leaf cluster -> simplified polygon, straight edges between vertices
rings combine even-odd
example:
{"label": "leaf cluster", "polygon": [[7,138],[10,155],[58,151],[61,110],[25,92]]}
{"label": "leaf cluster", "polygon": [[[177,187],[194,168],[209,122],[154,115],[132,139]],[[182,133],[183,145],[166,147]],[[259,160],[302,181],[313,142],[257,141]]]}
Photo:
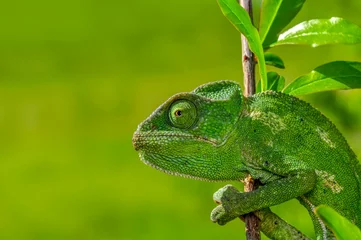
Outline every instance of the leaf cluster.
{"label": "leaf cluster", "polygon": [[361,28],[355,24],[341,18],[335,17],[328,19],[314,19],[302,22],[284,31],[283,30],[299,12],[304,4],[305,0],[263,0],[260,15],[260,20],[258,28],[254,26],[247,12],[234,0],[218,0],[221,10],[226,17],[235,27],[240,32],[247,38],[250,48],[257,57],[261,78],[260,82],[257,87],[257,92],[269,90],[281,91],[293,95],[301,95],[324,91],[361,88],[361,62],[339,61],[330,62],[317,67],[309,73],[299,77],[292,81],[285,88],[285,79],[276,72],[267,72],[266,65],[272,66],[283,69],[285,66],[282,59],[278,56],[268,51],[275,47],[283,45],[307,45],[314,47],[330,44],[354,44],[361,43]]}

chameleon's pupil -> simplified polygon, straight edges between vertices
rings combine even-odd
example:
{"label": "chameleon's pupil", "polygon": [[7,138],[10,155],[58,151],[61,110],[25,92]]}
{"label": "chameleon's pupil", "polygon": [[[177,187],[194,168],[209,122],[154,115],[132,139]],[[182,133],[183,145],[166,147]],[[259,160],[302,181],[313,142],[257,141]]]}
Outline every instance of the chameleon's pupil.
{"label": "chameleon's pupil", "polygon": [[169,111],[169,119],[171,122],[173,126],[180,128],[188,128],[192,126],[195,122],[197,117],[196,107],[195,106],[191,101],[181,99],[183,100],[177,100],[171,104]]}

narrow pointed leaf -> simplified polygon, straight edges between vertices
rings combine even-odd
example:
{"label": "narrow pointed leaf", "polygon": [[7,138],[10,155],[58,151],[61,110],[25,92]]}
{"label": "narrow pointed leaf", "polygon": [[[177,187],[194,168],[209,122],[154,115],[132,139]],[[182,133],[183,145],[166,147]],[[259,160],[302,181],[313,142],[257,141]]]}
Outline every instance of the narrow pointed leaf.
{"label": "narrow pointed leaf", "polygon": [[314,209],[316,215],[321,218],[324,223],[330,228],[335,235],[338,240],[347,240],[352,239],[357,240],[361,240],[361,232],[359,228],[349,221],[349,220],[342,216],[340,214],[330,207],[325,205],[321,205]]}
{"label": "narrow pointed leaf", "polygon": [[272,53],[266,53],[264,54],[265,58],[266,65],[268,65],[273,66],[278,68],[283,69],[285,68],[283,60],[278,56]]}
{"label": "narrow pointed leaf", "polygon": [[[285,80],[284,77],[279,75],[278,73],[274,72],[268,72],[267,75],[268,81],[268,85],[266,89],[266,90],[281,91],[283,88],[285,84]],[[259,82],[258,83],[256,87],[256,91],[257,93],[262,92],[261,90],[261,86]]]}
{"label": "narrow pointed leaf", "polygon": [[258,60],[260,73],[262,81],[262,89],[266,90],[267,82],[267,74],[262,44],[261,43],[257,29],[253,25],[251,21],[247,12],[234,0],[218,0],[218,2],[222,12],[226,17],[234,26],[241,33],[247,38],[251,51],[257,56]]}
{"label": "narrow pointed leaf", "polygon": [[337,90],[344,90],[348,89],[361,88],[361,62],[335,61],[320,66],[315,69],[310,73],[306,75],[300,77],[295,80],[288,85],[283,91],[284,92],[293,95],[301,95],[324,91]]}
{"label": "narrow pointed leaf", "polygon": [[299,44],[310,45],[313,47],[329,44],[352,44],[361,43],[361,29],[359,26],[341,18],[334,17],[330,19],[316,19],[303,22],[295,26],[283,33],[279,36],[277,42],[271,44],[272,48],[274,46],[289,44]]}
{"label": "narrow pointed leaf", "polygon": [[263,44],[263,46],[269,46],[269,44],[276,41],[279,33],[286,27],[297,14],[300,10],[304,4],[305,0],[263,0],[262,4],[260,22],[259,29],[261,41]]}
{"label": "narrow pointed leaf", "polygon": [[284,77],[279,75],[275,72],[269,72],[267,75],[269,79],[269,85],[268,90],[279,91],[281,91],[283,88],[285,84],[285,80]]}
{"label": "narrow pointed leaf", "polygon": [[262,92],[261,87],[261,83],[259,80],[256,86],[256,93]]}

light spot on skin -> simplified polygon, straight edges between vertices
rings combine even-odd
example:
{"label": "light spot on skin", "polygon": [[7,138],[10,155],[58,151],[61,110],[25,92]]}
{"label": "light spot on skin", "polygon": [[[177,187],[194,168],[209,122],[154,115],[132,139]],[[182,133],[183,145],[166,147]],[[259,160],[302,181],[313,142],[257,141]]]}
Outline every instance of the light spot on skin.
{"label": "light spot on skin", "polygon": [[272,140],[268,140],[270,141],[266,142],[266,145],[272,147],[273,147],[273,141]]}
{"label": "light spot on skin", "polygon": [[281,131],[286,129],[286,125],[285,124],[280,116],[272,112],[264,112],[254,111],[250,113],[250,117],[254,120],[258,120],[262,122],[263,124],[268,126],[273,134],[275,134]]}
{"label": "light spot on skin", "polygon": [[322,179],[322,182],[324,186],[330,188],[333,193],[340,193],[343,189],[343,187],[335,180],[335,176],[325,171],[319,170],[315,170],[316,174]]}
{"label": "light spot on skin", "polygon": [[316,130],[317,132],[320,136],[322,140],[328,144],[331,148],[335,148],[336,147],[335,145],[330,139],[327,132],[322,129],[318,127],[316,127]]}

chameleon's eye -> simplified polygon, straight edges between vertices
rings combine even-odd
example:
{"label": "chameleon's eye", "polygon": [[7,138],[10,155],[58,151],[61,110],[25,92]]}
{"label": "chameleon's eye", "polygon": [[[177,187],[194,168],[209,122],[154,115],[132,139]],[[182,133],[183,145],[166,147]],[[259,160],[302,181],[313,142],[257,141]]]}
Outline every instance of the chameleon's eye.
{"label": "chameleon's eye", "polygon": [[188,128],[192,126],[195,122],[197,117],[197,114],[195,105],[191,102],[187,100],[177,100],[170,106],[169,113],[169,118],[171,122],[175,127],[182,128]]}

